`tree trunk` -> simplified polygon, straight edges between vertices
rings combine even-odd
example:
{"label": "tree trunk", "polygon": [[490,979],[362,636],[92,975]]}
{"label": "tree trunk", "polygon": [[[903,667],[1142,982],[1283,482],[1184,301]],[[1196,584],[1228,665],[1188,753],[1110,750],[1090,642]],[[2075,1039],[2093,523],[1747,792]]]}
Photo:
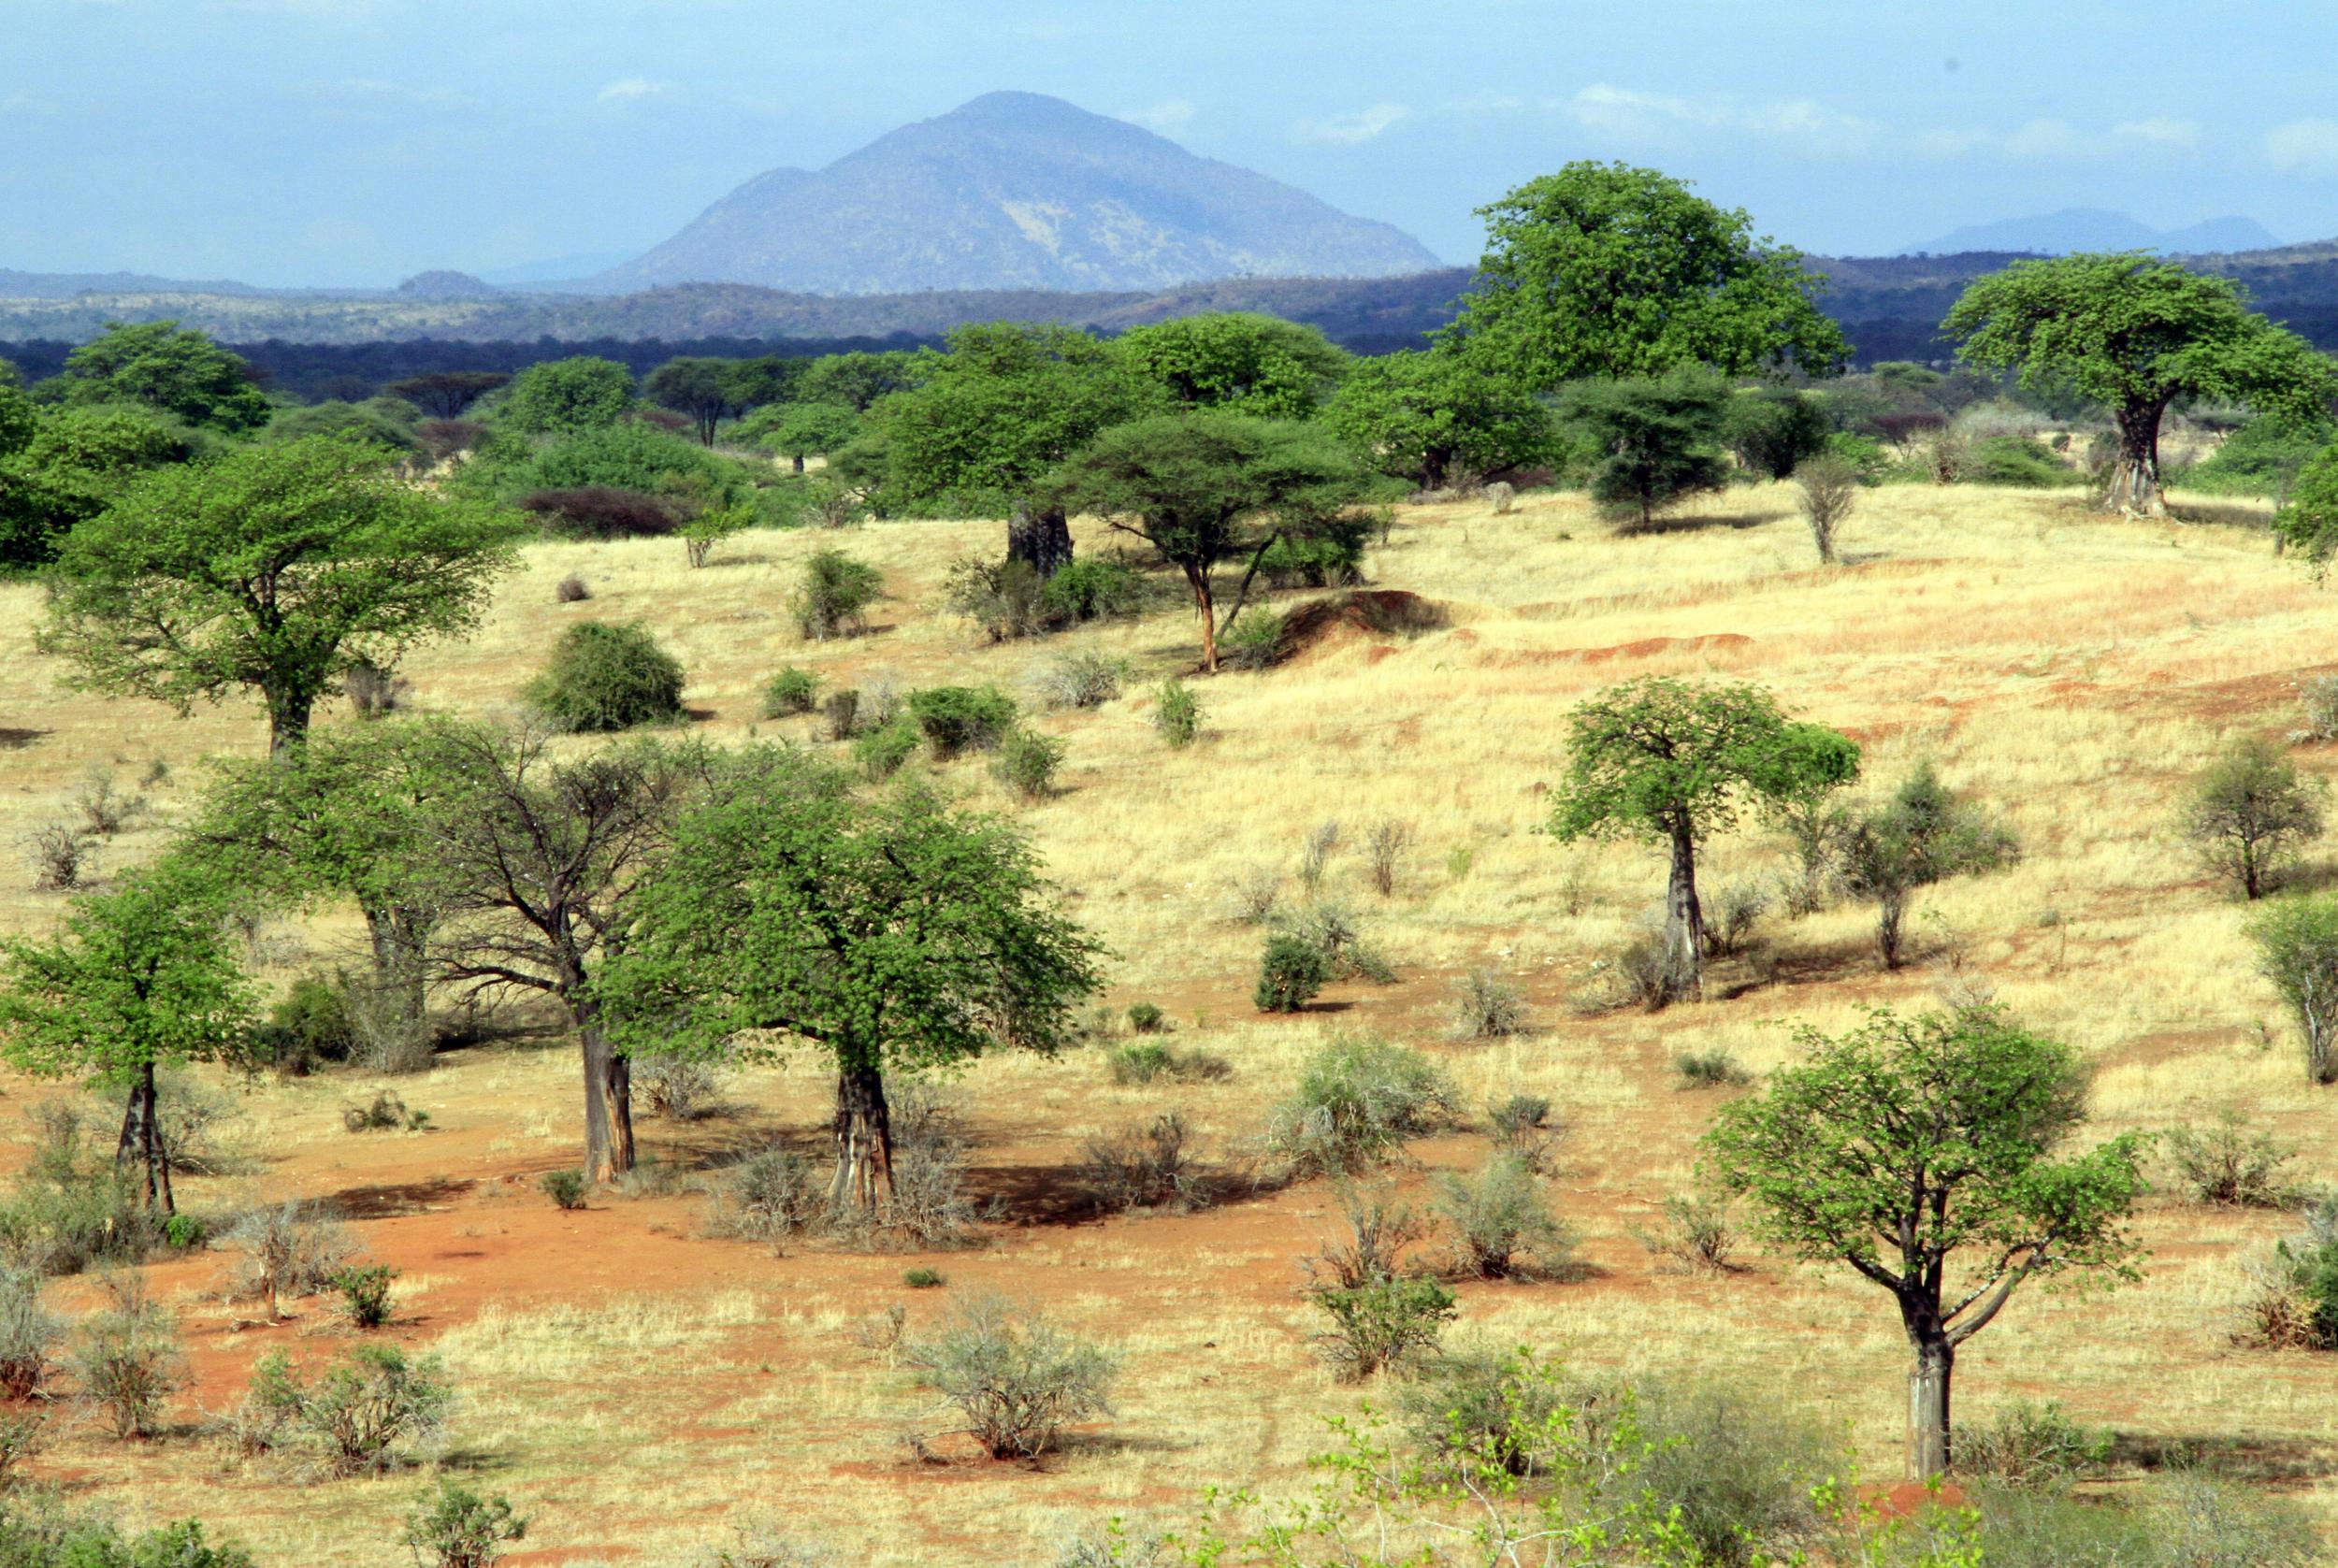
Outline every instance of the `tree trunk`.
{"label": "tree trunk", "polygon": [[1910,1374],[1909,1462],[1913,1478],[1926,1482],[1945,1474],[1950,1465],[1951,1392],[1955,1350],[1943,1335],[1927,1334],[1918,1342],[1915,1362]]}
{"label": "tree trunk", "polygon": [[1194,597],[1201,623],[1204,649],[1203,669],[1207,674],[1218,671],[1218,647],[1214,596],[1206,567],[1197,570],[1189,567],[1186,571]]}
{"label": "tree trunk", "polygon": [[269,751],[270,758],[281,758],[294,747],[304,741],[310,726],[314,698],[312,694],[280,691],[267,692],[270,724]]}
{"label": "tree trunk", "polygon": [[117,1146],[117,1164],[126,1168],[135,1163],[140,1171],[142,1206],[167,1214],[175,1212],[166,1145],[159,1127],[156,1068],[151,1062],[142,1066],[129,1089],[123,1126]]}
{"label": "tree trunk", "polygon": [[1704,940],[1701,908],[1696,886],[1695,844],[1690,826],[1682,820],[1672,827],[1672,854],[1668,886],[1663,980],[1664,999],[1668,1001],[1701,996],[1701,962]]}
{"label": "tree trunk", "polygon": [[2104,502],[2106,510],[2140,516],[2163,516],[2166,510],[2160,488],[2158,440],[2164,403],[2154,403],[2120,410],[2117,416],[2120,449]]}
{"label": "tree trunk", "polygon": [[369,1043],[377,1069],[390,1072],[426,1072],[432,1064],[432,1043],[428,1020],[425,963],[429,932],[434,921],[430,912],[410,906],[371,905],[361,909],[368,925],[373,960],[372,1015],[366,1028],[377,1037]]}
{"label": "tree trunk", "polygon": [[1025,503],[1017,502],[1008,526],[1007,552],[1008,560],[1020,560],[1030,567],[1039,583],[1045,583],[1073,560],[1074,548],[1065,511],[1060,507],[1046,507],[1034,519]]}
{"label": "tree trunk", "polygon": [[1879,899],[1878,935],[1881,955],[1887,970],[1898,970],[1900,962],[1904,924],[1905,896],[1898,893],[1883,893]]}
{"label": "tree trunk", "polygon": [[637,1158],[635,1132],[630,1111],[630,1057],[613,1054],[607,1060],[603,1075],[603,1092],[609,1118],[613,1163],[618,1173],[634,1169]]}
{"label": "tree trunk", "polygon": [[584,1075],[585,1150],[584,1171],[587,1180],[596,1183],[612,1182],[632,1169],[634,1149],[629,1110],[629,1066],[619,1069],[619,1059],[590,1013],[579,1020]]}
{"label": "tree trunk", "polygon": [[797,453],[792,456],[793,472],[799,476],[803,474],[806,470],[806,461],[803,453]]}
{"label": "tree trunk", "polygon": [[839,1073],[833,1128],[838,1160],[830,1198],[836,1206],[872,1216],[892,1191],[892,1145],[888,1111],[881,1070],[873,1066],[844,1067]]}

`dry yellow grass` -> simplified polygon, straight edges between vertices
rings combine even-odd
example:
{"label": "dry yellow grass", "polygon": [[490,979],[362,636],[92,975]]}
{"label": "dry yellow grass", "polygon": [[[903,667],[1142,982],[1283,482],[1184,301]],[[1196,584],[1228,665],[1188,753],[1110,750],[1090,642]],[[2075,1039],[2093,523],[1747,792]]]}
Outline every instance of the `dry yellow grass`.
{"label": "dry yellow grass", "polygon": [[[1340,1028],[1377,1028],[1437,1048],[1467,1094],[1546,1093],[1566,1123],[1554,1194],[1597,1273],[1580,1283],[1465,1287],[1469,1328],[1597,1366],[1704,1374],[1789,1390],[1839,1423],[1875,1469],[1894,1463],[1903,1347],[1886,1302],[1869,1286],[1778,1268],[1715,1281],[1656,1269],[1632,1234],[1689,1175],[1712,1094],[1679,1088],[1673,1056],[1719,1047],[1757,1072],[1787,1058],[1793,1023],[1839,1028],[1876,1002],[1921,1006],[1942,978],[1940,957],[2095,1060],[2100,1120],[2159,1129],[2240,1104],[2302,1148],[2300,1177],[2338,1181],[2326,1092],[2309,1090],[2273,997],[2251,972],[2237,912],[2167,832],[2173,793],[2230,731],[2283,732],[2338,609],[2249,527],[2106,521],[2057,496],[1911,488],[1869,493],[1844,534],[1849,566],[1820,571],[1782,488],[1721,497],[1692,528],[1616,539],[1573,497],[1533,495],[1506,518],[1471,504],[1407,510],[1368,565],[1374,583],[1438,601],[1450,624],[1413,639],[1342,643],[1287,669],[1205,682],[1207,738],[1173,753],[1149,729],[1145,685],[1191,659],[1191,624],[1176,611],[1039,645],[987,645],[938,608],[949,558],[997,544],[995,525],[893,524],[838,537],[748,535],[695,572],[673,543],[534,547],[476,640],[419,655],[406,669],[423,704],[484,713],[511,704],[557,627],[588,616],[647,621],[685,662],[703,733],[808,737],[804,721],[758,724],[757,691],[786,662],[845,683],[1019,683],[1030,666],[1066,646],[1126,655],[1140,677],[1102,711],[1038,719],[1071,747],[1057,798],[1017,807],[970,761],[941,775],[973,802],[1020,816],[1081,917],[1111,942],[1116,1000],[1159,1000],[1192,1045],[1235,1063],[1226,1084],[1114,1087],[1095,1059],[987,1061],[959,1083],[994,1178],[1061,1172],[1087,1135],[1177,1103],[1217,1140],[1248,1139],[1306,1054]],[[1128,1358],[1118,1418],[1039,1473],[907,1465],[897,1435],[934,1421],[905,1373],[855,1345],[850,1327],[898,1299],[924,1322],[947,1295],[900,1290],[901,1259],[766,1253],[696,1238],[688,1200],[620,1201],[578,1234],[642,1259],[626,1288],[529,1270],[541,1199],[509,1183],[359,1225],[386,1252],[438,1226],[411,1298],[467,1388],[454,1458],[538,1512],[531,1548],[658,1563],[763,1514],[870,1564],[1046,1560],[1067,1519],[1168,1510],[1208,1481],[1289,1484],[1320,1439],[1315,1415],[1352,1404],[1309,1356],[1292,1262],[1335,1218],[1320,1187],[1197,1216],[1012,1229],[936,1263],[952,1284],[1031,1293]],[[1881,975],[1859,909],[1772,927],[1778,978],[1696,1008],[1576,1018],[1564,1004],[1660,895],[1662,860],[1635,845],[1565,848],[1535,833],[1569,704],[1613,680],[1656,671],[1754,680],[1862,741],[1875,788],[1924,757],[2012,819],[2026,854],[2008,872],[1925,893],[1915,929],[1927,961]],[[2154,1200],[2142,1230],[2158,1255],[2145,1283],[2103,1299],[2028,1294],[1965,1354],[1962,1409],[2042,1394],[2124,1431],[2300,1448],[2318,1473],[2338,1451],[2338,1363],[2235,1351],[2224,1333],[2242,1255],[2285,1223]],[[371,1085],[310,1082],[255,1090],[249,1140],[273,1161],[253,1176],[191,1184],[199,1203],[246,1190],[321,1192],[541,1171],[569,1157],[570,1060],[557,1049],[465,1051],[400,1090],[444,1131],[347,1140],[332,1110]],[[156,824],[117,842],[115,864],[148,852],[209,752],[259,749],[257,712],[235,706],[180,723],[150,705],[65,695],[30,644],[36,594],[0,586],[0,728],[25,732],[0,753],[0,842],[61,814],[93,766],[134,781],[161,757]],[[230,1518],[272,1563],[382,1564],[411,1480],[293,1490],[183,1440],[133,1452],[76,1433],[53,1459],[138,1515]],[[1347,839],[1326,880],[1398,963],[1397,985],[1335,987],[1346,1013],[1268,1023],[1248,1007],[1258,933],[1226,918],[1225,884],[1258,866],[1288,872],[1308,830],[1335,819]],[[891,594],[870,638],[803,646],[783,609],[798,562],[832,543],[883,567]],[[1456,1047],[1442,1035],[1453,981],[1480,964],[1509,975],[1536,1002],[1542,1032],[1493,1047]],[[825,1113],[816,1072],[757,1072],[731,1086],[756,1117],[703,1135],[651,1125],[670,1158],[772,1125],[809,1135]],[[1378,819],[1408,823],[1415,838],[1395,898],[1372,894],[1352,844]],[[1778,845],[1752,831],[1714,846],[1712,883],[1780,868]],[[61,904],[0,877],[0,930],[41,928]],[[714,1259],[686,1295],[657,1288],[668,1258]],[[287,936],[313,962],[342,940],[330,921]],[[574,571],[595,597],[556,606],[552,585]],[[1425,1147],[1430,1165],[1475,1159],[1470,1141]],[[2300,1484],[2317,1510],[2338,1518],[2328,1483]]]}

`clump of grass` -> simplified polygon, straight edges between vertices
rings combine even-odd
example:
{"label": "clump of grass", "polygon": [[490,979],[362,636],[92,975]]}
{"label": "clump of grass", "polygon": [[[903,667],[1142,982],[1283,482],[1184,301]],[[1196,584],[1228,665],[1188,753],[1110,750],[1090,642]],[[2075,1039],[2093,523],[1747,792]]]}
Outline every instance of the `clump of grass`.
{"label": "clump of grass", "polygon": [[1725,1049],[1717,1048],[1683,1052],[1675,1057],[1675,1068],[1687,1087],[1706,1088],[1741,1086],[1751,1081],[1750,1076]]}
{"label": "clump of grass", "polygon": [[1523,991],[1490,970],[1480,968],[1469,971],[1457,989],[1452,1005],[1456,1033],[1464,1040],[1483,1040],[1517,1037],[1529,1031],[1529,1013]]}
{"label": "clump of grass", "polygon": [[1147,1084],[1161,1078],[1179,1082],[1214,1082],[1232,1077],[1233,1067],[1225,1058],[1205,1052],[1180,1050],[1152,1038],[1118,1046],[1105,1057],[1108,1073],[1115,1084],[1123,1086]]}
{"label": "clump of grass", "polygon": [[590,1186],[582,1170],[563,1169],[545,1172],[540,1179],[540,1187],[557,1207],[565,1211],[577,1211],[585,1208]]}

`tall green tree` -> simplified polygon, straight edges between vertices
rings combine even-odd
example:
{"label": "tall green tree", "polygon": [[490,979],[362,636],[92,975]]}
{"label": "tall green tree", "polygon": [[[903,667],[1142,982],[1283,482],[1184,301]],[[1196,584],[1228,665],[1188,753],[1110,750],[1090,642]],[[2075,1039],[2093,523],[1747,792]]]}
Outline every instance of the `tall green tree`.
{"label": "tall green tree", "polygon": [[23,389],[21,376],[16,367],[7,359],[0,359],[0,459],[21,452],[32,442],[38,422],[36,407]]}
{"label": "tall green tree", "polygon": [[2301,553],[2317,581],[2326,578],[2333,554],[2338,554],[2338,444],[2332,444],[2309,459],[2301,467],[2286,502],[2273,517],[2273,529],[2284,547]]}
{"label": "tall green tree", "polygon": [[1670,851],[1662,995],[1668,1000],[1701,995],[1705,929],[1696,880],[1697,844],[1732,826],[1749,802],[1785,809],[1818,798],[1856,777],[1860,754],[1853,741],[1825,726],[1787,720],[1769,693],[1753,685],[1708,685],[1672,678],[1650,677],[1615,686],[1580,704],[1570,716],[1568,772],[1555,792],[1550,831],[1563,841],[1624,836],[1652,840]]}
{"label": "tall green tree", "polygon": [[1135,373],[1159,384],[1174,405],[1182,408],[1221,408],[1261,418],[1308,418],[1347,373],[1353,360],[1316,327],[1254,312],[1217,312],[1178,318],[1129,329],[1117,340],[1120,352]]}
{"label": "tall green tree", "polygon": [[2016,373],[2026,387],[2071,392],[2111,410],[2120,447],[2103,503],[2112,510],[2155,515],[2163,513],[2158,439],[2166,410],[2180,397],[2212,397],[2249,403],[2259,409],[2322,418],[2338,388],[2338,368],[2304,340],[2250,309],[2237,282],[2140,253],[2084,253],[2014,264],[1970,284],[1943,322],[1941,330],[1958,338],[1963,361],[1984,370]]}
{"label": "tall green tree", "polygon": [[1375,469],[1407,479],[1423,489],[1436,489],[1499,470],[1542,464],[1552,457],[1555,428],[1549,409],[1528,390],[1453,352],[1402,351],[1358,360],[1322,410],[1323,423],[1363,453]]}
{"label": "tall green tree", "polygon": [[1815,303],[1825,280],[1803,266],[1799,252],[1754,236],[1752,220],[1742,209],[1724,209],[1694,194],[1688,184],[1652,169],[1585,161],[1528,182],[1478,211],[1487,223],[1488,244],[1474,283],[1440,339],[1528,387],[1544,391],[1583,378],[1651,378],[1682,366],[1703,366],[1732,378],[1797,368],[1813,375],[1834,374],[1848,357],[1847,341]]}
{"label": "tall green tree", "polygon": [[938,357],[928,352],[902,351],[856,351],[817,357],[805,366],[787,396],[797,401],[844,404],[863,414],[883,397],[914,388],[923,381]]}
{"label": "tall green tree", "polygon": [[653,370],[642,384],[642,394],[649,402],[689,418],[701,444],[710,447],[722,422],[743,411],[743,386],[738,371],[738,362],[707,357],[685,356],[671,360]]}
{"label": "tall green tree", "polygon": [[867,800],[782,775],[692,812],[632,908],[624,944],[605,967],[597,993],[627,1042],[714,1054],[743,1039],[775,1036],[810,1044],[836,1072],[834,1200],[867,1214],[890,1195],[892,1149],[886,1077],[951,1066],[1003,1045],[1052,1054],[1075,1037],[1075,1009],[1100,987],[1097,942],[1059,912],[1028,843],[1006,823],[953,813],[919,790]]}
{"label": "tall green tree", "polygon": [[1652,527],[1656,515],[1690,496],[1721,489],[1726,482],[1726,469],[1719,454],[1723,415],[1729,395],[1720,379],[1688,367],[1658,378],[1580,381],[1567,387],[1559,399],[1559,419],[1576,445],[1595,456],[1589,491],[1605,513],[1642,529]]}
{"label": "tall green tree", "polygon": [[158,1068],[232,1058],[254,1024],[254,992],[237,960],[226,932],[230,891],[195,861],[168,858],[76,900],[57,934],[47,940],[0,938],[0,1052],[17,1069],[38,1075],[80,1077],[94,1086],[127,1094],[117,1156],[122,1166],[139,1171],[146,1204],[168,1212],[173,1206],[170,1157],[157,1114]]}
{"label": "tall green tree", "polygon": [[595,356],[575,356],[531,366],[512,380],[497,412],[498,423],[506,429],[525,435],[571,435],[612,426],[634,409],[638,396],[633,373],[624,364]]}
{"label": "tall green tree", "polygon": [[[1239,613],[1260,563],[1279,539],[1337,513],[1367,494],[1367,481],[1345,445],[1319,425],[1257,419],[1219,410],[1156,416],[1108,429],[1056,474],[1046,492],[1059,506],[1104,515],[1114,528],[1143,539],[1187,578],[1202,629],[1204,669],[1216,670],[1220,636]],[[1220,624],[1212,572],[1222,561],[1248,556],[1248,564],[1234,604]]]}
{"label": "tall green tree", "polygon": [[508,384],[512,378],[506,372],[457,370],[427,373],[392,382],[384,388],[386,394],[411,401],[420,412],[435,419],[457,420],[477,399]]}
{"label": "tall green tree", "polygon": [[1952,1375],[1958,1348],[1995,1319],[2028,1281],[2069,1274],[2108,1284],[2135,1279],[2142,1250],[2126,1226],[2144,1185],[2138,1164],[2144,1144],[2131,1132],[2074,1153],[2068,1146],[2085,1118],[2085,1071],[2071,1047],[2032,1033],[1991,1010],[1904,1019],[1880,1012],[1866,1026],[1833,1040],[1806,1029],[1807,1059],[1777,1071],[1759,1092],[1724,1106],[1704,1144],[1721,1186],[1752,1201],[1757,1231],[1769,1245],[1807,1263],[1845,1266],[1892,1294],[1915,1357],[1910,1377],[1909,1455],[1913,1474],[1927,1481],[1950,1467]]}
{"label": "tall green tree", "polygon": [[861,418],[848,404],[793,402],[772,406],[760,410],[741,431],[769,452],[789,458],[796,473],[803,473],[807,457],[834,452],[855,439]]}
{"label": "tall green tree", "polygon": [[485,606],[494,579],[512,565],[511,520],[491,509],[440,497],[399,480],[379,448],[325,437],[235,450],[213,463],[158,470],[142,478],[106,511],[68,534],[52,574],[44,647],[74,660],[83,685],[166,701],[180,710],[250,687],[267,704],[273,754],[304,737],[315,701],[360,659],[389,666],[411,645],[468,631]]}
{"label": "tall green tree", "polygon": [[0,572],[25,570],[52,562],[66,534],[110,505],[138,475],[151,469],[188,461],[209,447],[204,438],[140,405],[120,404],[44,410],[22,450],[0,457]]}
{"label": "tall green tree", "polygon": [[67,403],[81,405],[128,402],[143,404],[193,425],[236,434],[253,432],[267,422],[270,410],[249,364],[199,332],[181,329],[176,320],[133,324],[109,322],[102,335],[70,352],[61,381]]}

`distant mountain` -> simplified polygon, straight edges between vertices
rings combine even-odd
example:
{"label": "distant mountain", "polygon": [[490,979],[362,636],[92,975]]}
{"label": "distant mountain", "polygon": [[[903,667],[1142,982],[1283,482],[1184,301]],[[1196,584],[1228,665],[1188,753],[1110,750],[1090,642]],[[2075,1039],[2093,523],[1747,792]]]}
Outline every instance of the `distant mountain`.
{"label": "distant mountain", "polygon": [[487,283],[500,287],[537,287],[547,285],[573,284],[621,265],[631,257],[630,250],[574,253],[501,267],[481,269],[475,275]]}
{"label": "distant mountain", "polygon": [[160,292],[196,292],[217,295],[250,296],[267,292],[233,281],[178,281],[155,276],[121,271],[86,274],[37,273],[0,267],[0,299],[68,299],[84,293],[117,295]]}
{"label": "distant mountain", "polygon": [[2282,242],[2257,221],[2244,216],[2225,216],[2172,230],[2156,230],[2125,214],[2103,209],[2068,209],[2055,213],[2013,219],[1960,228],[1931,241],[1905,249],[1900,254],[1954,255],[1966,252],[1993,252],[2063,254],[2078,252],[2152,250],[2172,254],[2199,254],[2254,251],[2276,248]]}
{"label": "distant mountain", "polygon": [[1150,132],[1037,94],[992,93],[943,116],[900,128],[820,170],[773,169],[738,187],[669,241],[594,280],[596,286],[619,292],[688,282],[746,282],[796,292],[844,295],[974,289],[1141,291],[1238,276],[1365,278],[1418,274],[1442,266],[1432,252],[1393,225],[1350,216],[1299,190],[1234,165],[1202,158]]}
{"label": "distant mountain", "polygon": [[404,298],[440,300],[484,297],[498,294],[498,290],[476,276],[456,270],[438,269],[416,274],[401,281],[393,292]]}

